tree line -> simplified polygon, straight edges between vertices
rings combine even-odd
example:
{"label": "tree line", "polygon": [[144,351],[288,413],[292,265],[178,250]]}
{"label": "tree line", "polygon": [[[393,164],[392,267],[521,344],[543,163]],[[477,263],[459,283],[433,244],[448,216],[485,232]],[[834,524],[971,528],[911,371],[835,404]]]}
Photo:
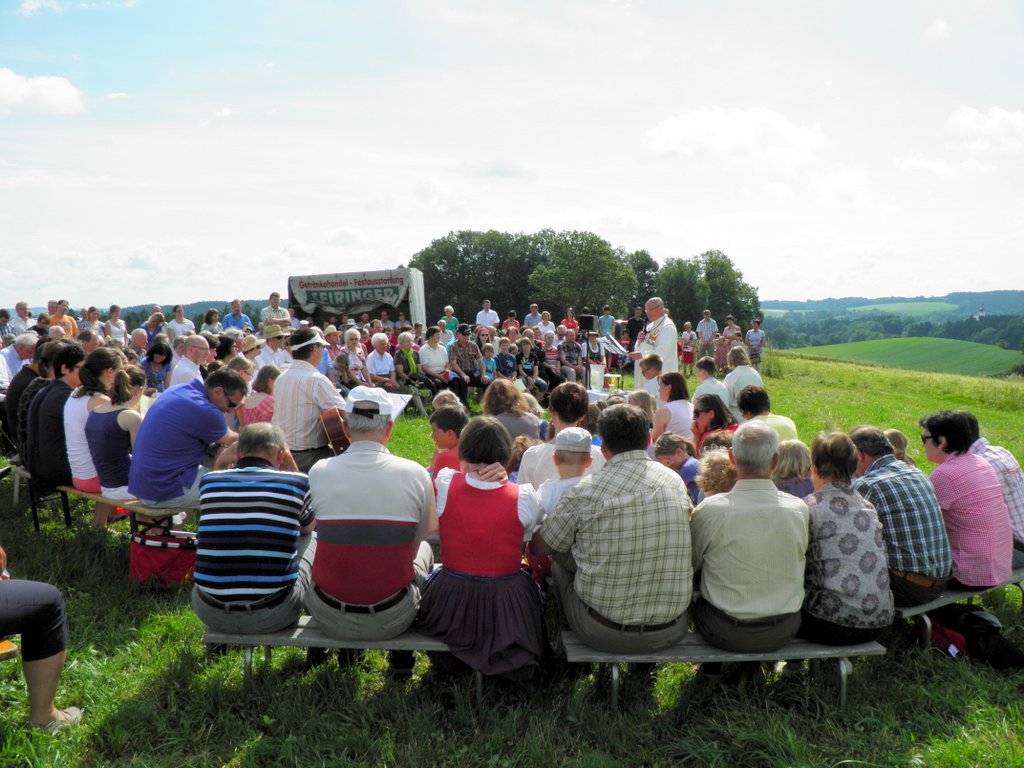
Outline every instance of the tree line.
{"label": "tree line", "polygon": [[902,337],[930,337],[954,339],[994,345],[1008,349],[1024,349],[1024,315],[990,315],[943,321],[923,321],[918,318],[884,315],[859,316],[812,313],[778,316],[769,315],[765,320],[764,327],[775,347],[782,348],[798,348]]}
{"label": "tree line", "polygon": [[654,294],[663,298],[679,328],[686,319],[697,323],[706,307],[723,327],[725,315],[732,314],[743,328],[761,311],[756,288],[743,281],[743,276],[727,255],[715,249],[689,258],[671,258],[660,266],[646,250],[627,251],[590,232],[544,230],[531,234],[459,230],[437,239],[413,256],[408,265],[423,271],[428,319],[441,316],[446,305],[451,305],[459,318],[473,318],[486,297],[503,318],[509,309],[517,310],[520,320],[532,302],[549,311],[556,322],[570,306],[579,314],[584,307],[599,315],[604,304],[610,306],[614,315],[623,319]]}

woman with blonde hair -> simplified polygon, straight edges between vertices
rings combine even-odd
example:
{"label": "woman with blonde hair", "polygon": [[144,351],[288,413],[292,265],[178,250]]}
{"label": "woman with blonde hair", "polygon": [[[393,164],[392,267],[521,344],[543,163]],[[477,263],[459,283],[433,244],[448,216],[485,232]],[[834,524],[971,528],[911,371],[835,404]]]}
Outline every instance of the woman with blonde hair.
{"label": "woman with blonde hair", "polygon": [[648,425],[653,425],[657,409],[657,402],[652,394],[644,390],[634,390],[628,394],[626,400],[628,404],[638,407],[644,412],[648,420]]}
{"label": "woman with blonde hair", "polygon": [[783,440],[778,445],[778,461],[771,475],[771,479],[777,488],[798,498],[803,498],[811,493],[814,489],[811,477],[812,464],[810,451],[807,446],[798,440]]}

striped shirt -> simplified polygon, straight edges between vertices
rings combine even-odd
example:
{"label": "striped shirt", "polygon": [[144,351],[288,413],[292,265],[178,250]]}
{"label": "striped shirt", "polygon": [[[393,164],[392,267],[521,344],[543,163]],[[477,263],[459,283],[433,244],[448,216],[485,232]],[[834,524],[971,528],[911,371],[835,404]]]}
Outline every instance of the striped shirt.
{"label": "striped shirt", "polygon": [[316,514],[318,539],[312,574],[313,582],[324,592],[346,603],[368,605],[378,603],[408,586],[414,579],[413,562],[419,544],[425,537],[433,517],[434,501],[433,486],[426,470],[414,462],[391,454],[386,447],[372,440],[356,440],[343,454],[316,463],[310,470],[310,510]]}
{"label": "striped shirt", "polygon": [[312,511],[304,508],[309,490],[308,478],[302,473],[277,470],[267,461],[253,456],[239,460],[237,468],[207,473],[200,482],[199,525],[195,585],[222,602],[254,601],[292,586],[298,575],[297,543],[301,528],[310,524],[314,517]]}
{"label": "striped shirt", "polygon": [[272,423],[284,431],[287,444],[292,451],[303,451],[327,446],[327,436],[320,420],[320,414],[328,408],[344,406],[345,401],[327,377],[320,373],[306,360],[295,360],[276,380],[274,388],[275,404]]}
{"label": "striped shirt", "polygon": [[692,572],[689,515],[691,507],[684,483],[675,472],[651,460],[644,451],[628,451],[612,457],[600,471],[584,478],[564,496],[539,530],[545,542],[557,552],[571,552],[577,564],[574,589],[585,604],[612,621],[628,625],[664,623],[676,619],[689,607],[692,588]]}
{"label": "striped shirt", "polygon": [[921,471],[904,463],[890,453],[876,459],[863,475],[855,480],[851,486],[875,507],[883,526],[888,564],[890,569],[914,573],[933,578],[948,578],[952,569],[952,556],[941,510],[932,485]]}
{"label": "striped shirt", "polygon": [[1005,448],[990,445],[986,438],[980,438],[971,445],[969,452],[983,458],[994,470],[1000,483],[1005,504],[1007,506],[1014,537],[1017,542],[1024,544],[1024,474],[1014,456]]}

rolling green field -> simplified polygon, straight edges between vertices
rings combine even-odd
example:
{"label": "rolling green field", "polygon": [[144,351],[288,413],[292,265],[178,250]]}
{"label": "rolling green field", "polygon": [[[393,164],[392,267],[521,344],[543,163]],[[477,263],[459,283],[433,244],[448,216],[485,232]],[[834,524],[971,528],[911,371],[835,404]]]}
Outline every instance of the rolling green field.
{"label": "rolling green field", "polygon": [[[76,529],[67,530],[54,512],[36,535],[24,500],[12,509],[10,478],[0,483],[0,531],[14,577],[44,580],[61,587],[69,601],[70,647],[57,704],[84,706],[85,724],[53,738],[27,730],[28,706],[18,661],[0,663],[0,766],[47,767],[144,766],[148,768],[306,766],[468,766],[618,768],[622,766],[963,766],[1024,764],[1024,672],[1000,673],[990,667],[919,650],[898,632],[885,657],[855,660],[846,710],[836,710],[833,675],[807,673],[794,679],[772,679],[763,691],[708,688],[688,665],[662,665],[650,686],[645,675],[626,670],[621,710],[608,709],[606,675],[560,676],[523,688],[487,681],[482,707],[474,703],[469,679],[439,679],[423,657],[412,680],[400,682],[385,676],[386,658],[376,651],[355,668],[344,672],[335,663],[304,673],[300,651],[278,649],[268,665],[257,657],[254,692],[242,691],[242,651],[207,659],[186,589],[164,592],[129,582],[126,540],[89,527],[87,507],[75,500]],[[1024,459],[1024,385],[1018,380],[981,379],[807,359],[783,353],[768,361],[776,375],[766,380],[774,411],[794,418],[804,441],[823,428],[847,429],[862,422],[903,429],[922,468],[917,419],[939,408],[962,407],[977,413],[984,435]],[[425,463],[432,453],[426,419],[405,416],[397,423],[392,451]],[[1008,589],[982,598],[1018,645],[1024,645],[1019,591]]]}
{"label": "rolling green field", "polygon": [[958,305],[947,302],[892,302],[890,303],[877,303],[848,308],[852,312],[868,312],[875,311],[913,317],[917,317],[940,313],[951,312],[958,309]]}
{"label": "rolling green field", "polygon": [[1024,364],[1024,355],[1019,351],[1002,349],[996,346],[949,339],[927,338],[896,338],[803,348],[786,351],[791,354],[817,358],[839,359],[914,370],[940,372],[967,375],[988,376],[1004,373],[1019,365]]}

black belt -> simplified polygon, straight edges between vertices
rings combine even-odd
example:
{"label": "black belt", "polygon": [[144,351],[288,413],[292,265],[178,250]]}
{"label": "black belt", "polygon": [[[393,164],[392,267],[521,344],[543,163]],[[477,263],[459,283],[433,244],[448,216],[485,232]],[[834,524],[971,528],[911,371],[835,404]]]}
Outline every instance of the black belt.
{"label": "black belt", "polygon": [[366,605],[343,603],[325,592],[318,586],[314,585],[314,591],[321,600],[330,607],[343,612],[365,614],[371,614],[383,611],[398,604],[406,595],[408,591],[408,586],[400,590],[390,597],[373,605]]}
{"label": "black belt", "polygon": [[248,612],[267,609],[277,606],[290,596],[292,589],[286,588],[259,600],[246,602],[223,602],[207,593],[201,588],[197,588],[200,599],[208,605],[212,607],[227,613]]}
{"label": "black belt", "polygon": [[1024,551],[1024,543],[1014,540],[1013,545],[1015,550],[1020,551]]}
{"label": "black belt", "polygon": [[617,631],[630,632],[652,632],[670,628],[677,624],[679,618],[664,623],[654,624],[646,624],[628,625],[615,622],[603,616],[589,606],[586,606],[587,613],[596,621],[602,625]]}

